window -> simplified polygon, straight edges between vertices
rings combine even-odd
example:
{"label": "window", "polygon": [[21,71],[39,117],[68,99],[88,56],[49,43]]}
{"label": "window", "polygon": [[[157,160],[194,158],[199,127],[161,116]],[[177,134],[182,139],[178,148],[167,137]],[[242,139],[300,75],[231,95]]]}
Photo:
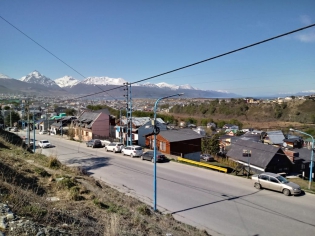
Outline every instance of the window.
{"label": "window", "polygon": [[87,133],[86,131],[85,136],[88,136],[88,132]]}
{"label": "window", "polygon": [[260,179],[267,181],[269,181],[269,177],[265,175],[260,175]]}
{"label": "window", "polygon": [[160,150],[162,151],[166,151],[166,143],[164,142],[160,142]]}
{"label": "window", "polygon": [[270,181],[274,183],[279,183],[277,179],[272,177],[270,177]]}

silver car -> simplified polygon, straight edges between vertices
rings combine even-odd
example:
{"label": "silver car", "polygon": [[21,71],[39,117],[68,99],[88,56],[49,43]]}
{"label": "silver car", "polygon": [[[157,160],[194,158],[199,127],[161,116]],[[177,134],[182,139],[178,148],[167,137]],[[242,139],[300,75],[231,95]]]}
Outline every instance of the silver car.
{"label": "silver car", "polygon": [[268,189],[281,192],[285,195],[288,196],[293,195],[297,195],[301,193],[301,188],[299,185],[289,181],[281,175],[273,173],[265,172],[266,173],[256,174],[252,176],[252,180],[254,181],[254,187],[258,189],[265,188],[263,189]]}

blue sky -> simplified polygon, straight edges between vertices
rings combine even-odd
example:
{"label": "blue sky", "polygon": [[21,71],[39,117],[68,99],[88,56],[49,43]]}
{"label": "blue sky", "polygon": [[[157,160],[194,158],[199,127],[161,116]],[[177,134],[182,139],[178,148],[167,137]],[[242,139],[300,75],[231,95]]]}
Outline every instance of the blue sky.
{"label": "blue sky", "polygon": [[[84,1],[78,0],[59,0],[49,1],[39,0],[11,1],[0,0],[0,16],[8,21],[79,72],[84,76],[107,76],[113,78],[123,78],[130,83],[181,67],[290,31],[315,23],[315,0],[292,1],[288,0],[243,1],[185,0],[119,0],[115,1],[99,0]],[[189,84],[196,88],[214,90],[222,90],[246,96],[255,96],[270,95],[315,90],[315,26],[300,32],[170,74],[146,81],[153,83],[164,82],[178,85]],[[69,74],[80,81],[84,78],[48,53],[1,18],[0,19],[0,72],[17,80],[35,70],[54,80]]]}

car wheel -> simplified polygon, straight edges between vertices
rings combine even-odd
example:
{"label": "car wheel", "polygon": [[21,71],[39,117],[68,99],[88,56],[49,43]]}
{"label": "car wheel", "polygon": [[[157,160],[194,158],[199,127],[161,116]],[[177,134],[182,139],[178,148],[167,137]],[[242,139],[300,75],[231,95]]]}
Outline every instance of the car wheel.
{"label": "car wheel", "polygon": [[130,156],[132,159],[134,157],[132,153]]}
{"label": "car wheel", "polygon": [[284,189],[283,192],[284,195],[289,196],[291,195],[290,190],[286,189]]}
{"label": "car wheel", "polygon": [[105,148],[106,152],[108,152],[108,150],[109,149]]}
{"label": "car wheel", "polygon": [[261,189],[261,185],[259,183],[255,183],[254,186],[256,189]]}

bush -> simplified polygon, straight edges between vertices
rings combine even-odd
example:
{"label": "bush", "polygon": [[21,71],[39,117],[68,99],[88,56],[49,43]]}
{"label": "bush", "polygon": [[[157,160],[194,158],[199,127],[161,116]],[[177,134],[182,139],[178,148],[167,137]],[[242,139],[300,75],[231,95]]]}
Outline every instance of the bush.
{"label": "bush", "polygon": [[61,163],[60,162],[57,158],[53,157],[49,159],[48,167],[52,169],[59,169],[61,167]]}

